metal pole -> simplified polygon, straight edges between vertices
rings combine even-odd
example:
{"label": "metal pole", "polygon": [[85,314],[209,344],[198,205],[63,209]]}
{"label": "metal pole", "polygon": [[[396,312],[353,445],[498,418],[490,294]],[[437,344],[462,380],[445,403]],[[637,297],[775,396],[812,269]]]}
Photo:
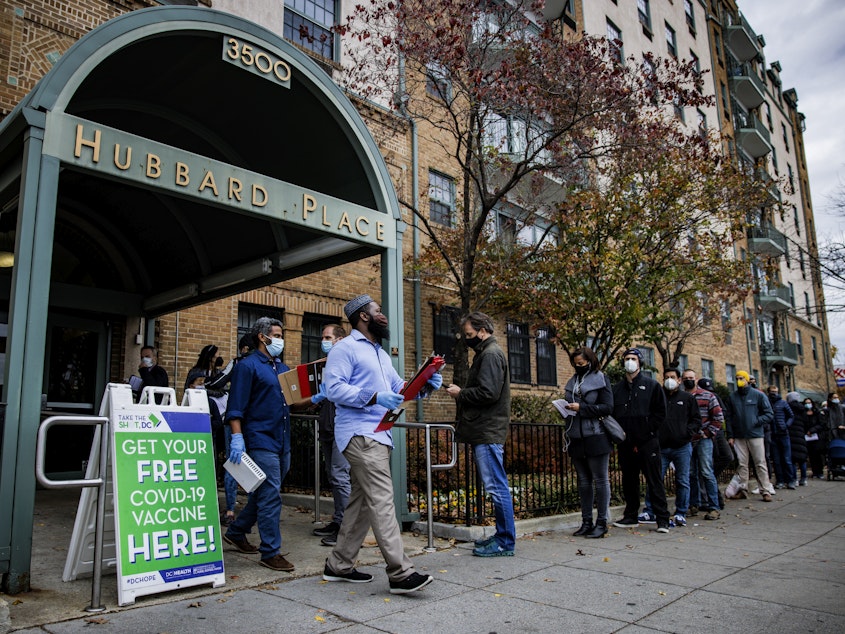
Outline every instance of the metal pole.
{"label": "metal pole", "polygon": [[95,532],[94,557],[91,603],[84,611],[93,613],[101,612],[106,609],[101,600],[101,586],[104,539],[104,521],[107,490],[109,451],[109,439],[110,431],[109,422],[104,422],[100,427],[100,444],[99,469],[98,474],[102,483],[98,486],[97,499],[97,506]]}
{"label": "metal pole", "polygon": [[427,498],[428,502],[427,509],[428,544],[425,550],[430,551],[436,550],[434,546],[433,525],[433,502],[432,471],[430,450],[431,432],[431,425],[425,424],[425,443],[426,463],[427,485]]}
{"label": "metal pole", "polygon": [[320,451],[319,428],[319,420],[315,418],[313,427],[314,433],[314,477],[315,481],[314,504],[314,521],[319,523],[320,515]]}

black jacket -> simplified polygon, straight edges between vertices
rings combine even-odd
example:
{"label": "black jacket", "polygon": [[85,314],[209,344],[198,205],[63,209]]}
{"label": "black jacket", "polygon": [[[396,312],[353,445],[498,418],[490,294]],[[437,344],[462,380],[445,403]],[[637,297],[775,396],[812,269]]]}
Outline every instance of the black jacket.
{"label": "black jacket", "polygon": [[793,413],[793,422],[789,427],[789,433],[791,448],[792,462],[798,464],[806,461],[808,455],[805,437],[805,432],[806,418],[804,411],[803,404],[799,402],[788,403]]}
{"label": "black jacket", "polygon": [[657,439],[659,430],[666,418],[666,401],[662,387],[654,380],[639,372],[629,384],[627,377],[619,381],[613,388],[614,407],[614,416],[626,432],[627,438],[621,446],[631,448],[640,446]]}
{"label": "black jacket", "polygon": [[679,448],[690,442],[692,438],[700,429],[702,424],[701,417],[696,398],[693,395],[678,389],[675,393],[665,393],[667,405],[666,419],[659,431],[659,443],[661,448]]}
{"label": "black jacket", "polygon": [[459,421],[456,430],[457,441],[471,444],[504,444],[509,430],[510,416],[510,384],[508,363],[505,354],[496,342],[495,337],[491,336],[480,343],[475,350],[475,355],[470,369],[466,386],[462,388],[457,400],[460,411]]}

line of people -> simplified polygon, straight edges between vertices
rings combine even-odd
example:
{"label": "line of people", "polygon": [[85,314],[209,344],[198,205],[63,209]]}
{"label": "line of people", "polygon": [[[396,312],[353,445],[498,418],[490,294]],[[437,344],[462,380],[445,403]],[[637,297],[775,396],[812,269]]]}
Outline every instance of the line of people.
{"label": "line of people", "polygon": [[[643,357],[639,348],[628,348],[622,358],[626,376],[614,385],[602,371],[594,351],[585,346],[571,352],[570,361],[575,372],[564,388],[568,409],[575,413],[566,419],[567,450],[576,471],[583,523],[573,535],[599,539],[608,533],[610,492],[609,459],[613,447],[603,419],[611,415],[621,425],[626,437],[618,446],[618,459],[622,474],[623,515],[612,525],[623,528],[655,523],[657,533],[668,533],[672,526],[686,526],[687,517],[703,513],[704,520],[719,520],[725,499],[718,487],[718,476],[735,458],[739,466],[725,497],[747,499],[749,475],[753,472],[763,502],[771,502],[776,489],[806,485],[806,460],[809,455],[813,477],[822,478],[826,437],[845,437],[845,416],[838,395],[830,394],[824,409],[819,410],[810,398],[802,401],[797,391],[789,394],[786,402],[781,401],[776,386],[768,386],[768,396],[754,387],[751,375],[743,371],[737,373],[737,387],[724,404],[719,398],[709,377],[698,379],[694,370],[670,368],[663,373],[663,385],[642,373]],[[674,467],[676,496],[673,514],[669,509],[663,480],[670,464]],[[644,508],[640,513],[640,474],[647,481]],[[773,470],[777,484],[771,484],[768,474]],[[794,465],[801,471],[800,479],[795,476]]]}

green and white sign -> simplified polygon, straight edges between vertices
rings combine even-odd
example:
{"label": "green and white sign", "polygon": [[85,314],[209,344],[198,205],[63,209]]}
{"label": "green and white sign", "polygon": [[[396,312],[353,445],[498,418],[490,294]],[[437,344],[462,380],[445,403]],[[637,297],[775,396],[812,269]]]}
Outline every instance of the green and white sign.
{"label": "green and white sign", "polygon": [[212,439],[207,399],[204,392],[190,390],[186,395],[187,406],[161,406],[156,403],[112,405],[110,416],[112,428],[112,452],[118,584],[118,601],[122,606],[133,602],[136,596],[207,583],[221,585],[225,582]]}

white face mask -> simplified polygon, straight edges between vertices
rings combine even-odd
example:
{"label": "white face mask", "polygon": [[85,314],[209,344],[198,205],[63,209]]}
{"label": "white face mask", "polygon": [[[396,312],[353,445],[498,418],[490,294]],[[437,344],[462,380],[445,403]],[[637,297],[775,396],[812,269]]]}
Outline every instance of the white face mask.
{"label": "white face mask", "polygon": [[679,384],[677,380],[673,378],[666,378],[664,382],[664,387],[670,391],[674,391],[678,388]]}
{"label": "white face mask", "polygon": [[152,358],[150,357],[142,357],[141,361],[145,367],[152,367],[154,363]]}
{"label": "white face mask", "polygon": [[833,399],[830,401],[834,404],[838,404],[840,403],[840,399],[836,398],[838,399]]}
{"label": "white face mask", "polygon": [[284,348],[284,339],[280,337],[278,338],[270,338],[270,342],[265,344],[269,355],[274,358],[279,356],[282,352]]}
{"label": "white face mask", "polygon": [[639,365],[637,361],[633,359],[628,359],[624,361],[624,366],[626,373],[631,374],[636,373],[639,369]]}

